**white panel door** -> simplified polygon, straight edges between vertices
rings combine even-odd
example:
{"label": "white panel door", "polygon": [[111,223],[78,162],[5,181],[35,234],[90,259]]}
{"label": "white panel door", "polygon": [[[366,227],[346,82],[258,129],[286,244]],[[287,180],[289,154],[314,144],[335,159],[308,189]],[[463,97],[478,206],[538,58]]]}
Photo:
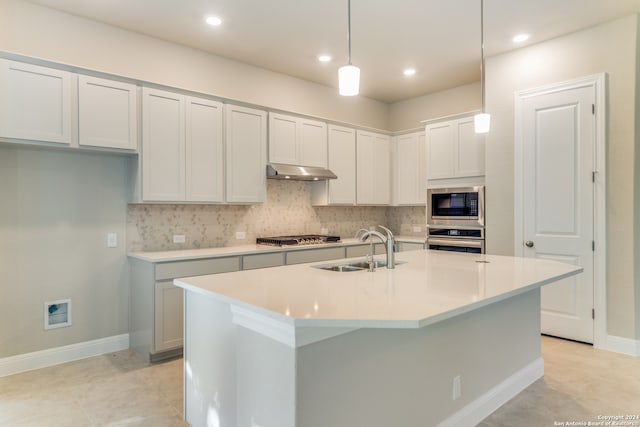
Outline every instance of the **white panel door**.
{"label": "white panel door", "polygon": [[81,75],[78,78],[78,105],[79,145],[130,150],[137,150],[137,87],[132,84]]}
{"label": "white panel door", "polygon": [[356,133],[354,129],[339,126],[329,125],[328,130],[328,148],[329,156],[328,167],[337,175],[337,179],[328,181],[329,191],[329,204],[336,204],[353,205],[356,201]]}
{"label": "white panel door", "polygon": [[224,198],[224,168],[223,145],[223,104],[219,102],[192,97],[186,97],[186,200],[200,202],[222,202]]}
{"label": "white panel door", "polygon": [[269,162],[287,164],[297,165],[299,156],[298,149],[298,137],[299,119],[295,117],[274,113],[269,113]]}
{"label": "white panel door", "polygon": [[144,201],[185,201],[185,104],[183,95],[147,88],[143,88],[143,119],[142,158],[142,197]]}
{"label": "white panel door", "polygon": [[71,130],[71,92],[72,76],[69,72],[12,61],[0,58],[0,137],[70,144],[72,139]]}
{"label": "white panel door", "polygon": [[261,203],[265,201],[266,187],[266,161],[267,139],[267,113],[259,110],[227,104],[225,108],[226,126],[225,146],[226,168],[226,198],[228,202],[249,203]]}
{"label": "white panel door", "polygon": [[585,273],[542,287],[542,332],[548,334],[586,342],[593,342],[594,326],[592,317],[594,282],[593,222],[594,214],[594,186],[591,175],[594,170],[595,128],[592,107],[594,100],[593,88],[573,88],[523,99],[521,117],[523,141],[523,218],[524,256],[551,259],[583,266]]}
{"label": "white panel door", "polygon": [[299,129],[299,164],[305,166],[327,167],[327,127],[326,123],[318,121],[305,119],[301,119]]}

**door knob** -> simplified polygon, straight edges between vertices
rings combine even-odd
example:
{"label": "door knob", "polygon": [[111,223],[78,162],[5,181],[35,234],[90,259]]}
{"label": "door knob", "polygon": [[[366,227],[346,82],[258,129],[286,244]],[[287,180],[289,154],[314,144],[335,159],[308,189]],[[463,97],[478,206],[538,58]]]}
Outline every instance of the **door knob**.
{"label": "door knob", "polygon": [[534,242],[529,240],[530,241],[526,241],[525,244],[528,248],[530,248],[534,247]]}

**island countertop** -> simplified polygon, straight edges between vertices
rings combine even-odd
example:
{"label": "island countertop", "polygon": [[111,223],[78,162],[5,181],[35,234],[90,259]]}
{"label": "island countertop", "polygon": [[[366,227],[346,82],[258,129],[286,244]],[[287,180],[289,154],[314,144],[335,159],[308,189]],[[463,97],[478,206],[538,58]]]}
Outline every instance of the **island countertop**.
{"label": "island countertop", "polygon": [[421,250],[396,254],[397,261],[406,261],[393,269],[379,268],[374,271],[337,272],[319,269],[312,266],[331,264],[344,264],[354,260],[292,265],[272,268],[176,279],[174,284],[188,291],[209,296],[228,303],[236,309],[289,327],[350,328],[420,328],[529,291],[546,284],[578,274],[582,271],[582,267],[547,260],[479,254],[465,254],[439,251]]}

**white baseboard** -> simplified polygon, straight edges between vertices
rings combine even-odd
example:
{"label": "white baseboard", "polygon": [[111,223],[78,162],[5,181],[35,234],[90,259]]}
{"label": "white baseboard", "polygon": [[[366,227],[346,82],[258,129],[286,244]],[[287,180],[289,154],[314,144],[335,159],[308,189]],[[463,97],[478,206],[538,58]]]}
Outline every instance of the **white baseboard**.
{"label": "white baseboard", "polygon": [[599,343],[596,347],[604,350],[636,356],[640,356],[640,340],[636,340],[612,335],[607,335],[606,339],[604,343]]}
{"label": "white baseboard", "polygon": [[13,356],[2,358],[0,360],[0,377],[11,375],[27,371],[55,365],[112,352],[123,350],[129,348],[129,333],[60,347]]}
{"label": "white baseboard", "polygon": [[510,400],[534,382],[544,375],[544,363],[541,357],[533,362],[505,380],[440,423],[436,427],[465,427],[479,424],[483,420],[497,409]]}

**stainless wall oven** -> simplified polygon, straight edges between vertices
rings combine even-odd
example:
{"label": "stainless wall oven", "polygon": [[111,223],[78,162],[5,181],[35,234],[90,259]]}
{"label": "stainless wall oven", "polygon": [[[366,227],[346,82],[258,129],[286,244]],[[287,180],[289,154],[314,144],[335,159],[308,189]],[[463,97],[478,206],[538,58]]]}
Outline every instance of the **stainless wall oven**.
{"label": "stainless wall oven", "polygon": [[475,186],[473,187],[441,188],[428,189],[427,202],[427,249],[473,253],[485,253],[485,220],[484,199],[485,191],[484,186]]}
{"label": "stainless wall oven", "polygon": [[428,249],[448,251],[474,253],[485,253],[484,242],[484,228],[473,227],[465,228],[456,228],[433,226],[428,226],[427,247]]}

